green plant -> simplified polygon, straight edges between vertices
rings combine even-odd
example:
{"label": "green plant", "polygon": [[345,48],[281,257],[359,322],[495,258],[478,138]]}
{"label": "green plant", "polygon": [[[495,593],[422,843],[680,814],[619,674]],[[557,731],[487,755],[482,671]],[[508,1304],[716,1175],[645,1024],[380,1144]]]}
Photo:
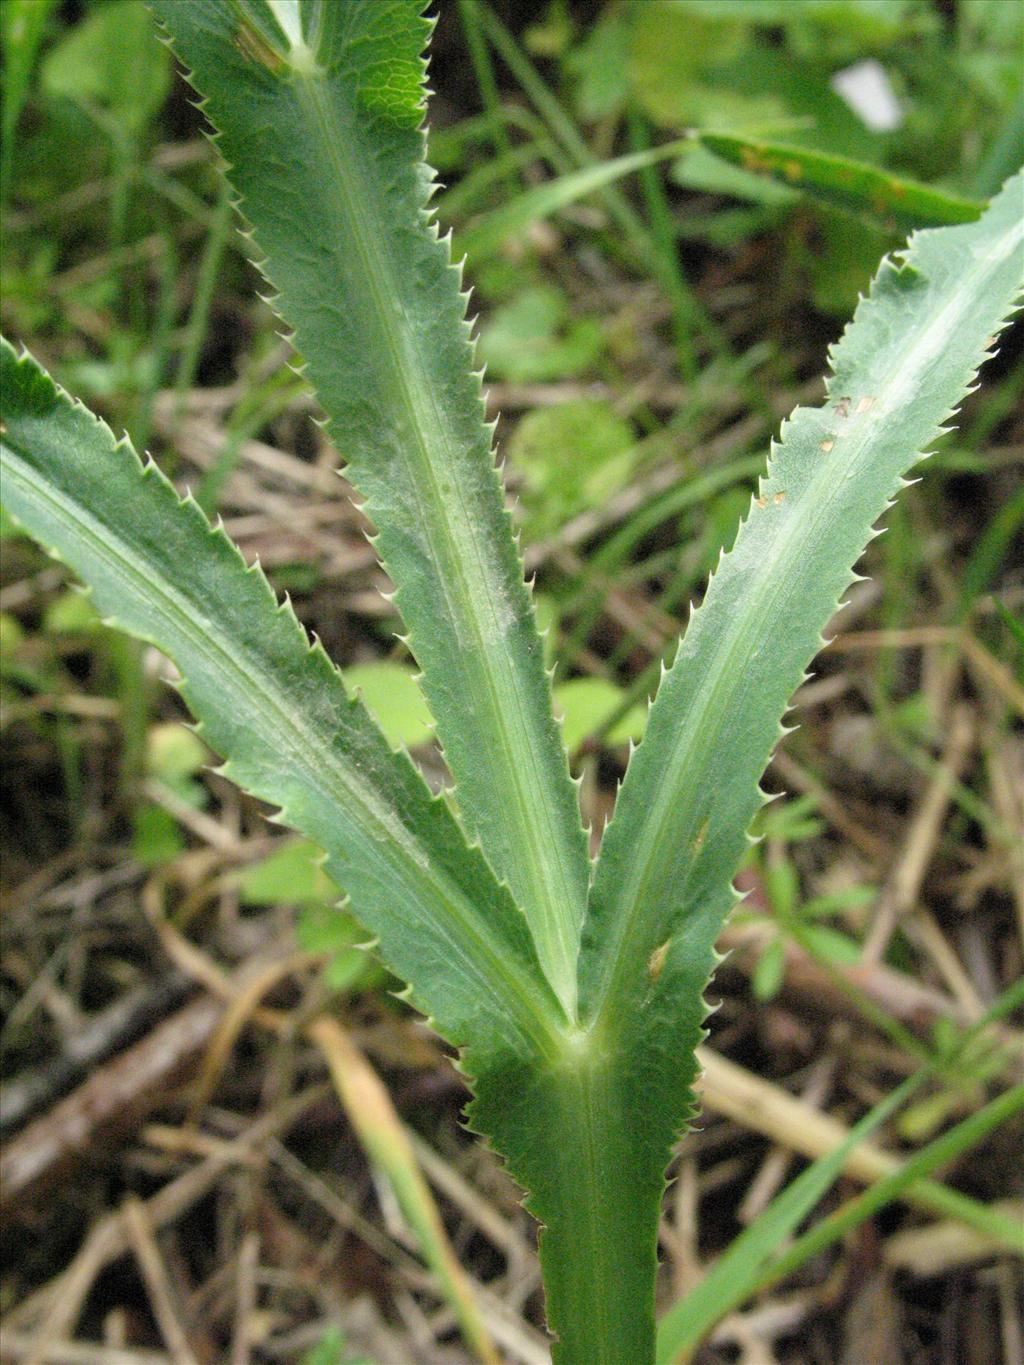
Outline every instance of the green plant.
{"label": "green plant", "polygon": [[2,344],[4,499],[9,512],[88,583],[105,620],[159,646],[181,669],[181,690],[229,778],[279,808],[279,818],[328,851],[328,870],[418,1006],[455,1045],[474,1092],[469,1120],[505,1155],[539,1221],[548,1313],[560,1365],[638,1365],[653,1360],[657,1220],[670,1148],[688,1119],[715,940],[735,897],[731,883],[762,795],[757,785],[786,711],[880,515],[967,390],[1020,291],[1022,179],[1013,180],[975,223],[920,233],[899,258],[887,260],[832,358],[828,401],[787,421],[732,550],[724,555],[660,688],[593,869],[551,703],[549,680],[485,425],[461,278],[430,217],[431,177],[423,161],[423,51],[430,28],[416,0],[151,0],[204,98],[264,269],[376,531],[458,796],[434,797],[255,567],[158,470],[58,389],[32,358]]}
{"label": "green plant", "polygon": [[737,917],[764,924],[770,931],[759,954],[751,979],[754,996],[764,1001],[774,997],[782,985],[787,944],[791,939],[816,958],[839,965],[857,962],[861,946],[841,930],[821,922],[870,905],[878,894],[869,887],[855,885],[804,900],[801,895],[799,871],[789,853],[789,846],[819,834],[824,826],[814,816],[815,799],[806,796],[767,808],[758,830],[758,843],[752,848],[749,861],[771,912],[737,912]]}

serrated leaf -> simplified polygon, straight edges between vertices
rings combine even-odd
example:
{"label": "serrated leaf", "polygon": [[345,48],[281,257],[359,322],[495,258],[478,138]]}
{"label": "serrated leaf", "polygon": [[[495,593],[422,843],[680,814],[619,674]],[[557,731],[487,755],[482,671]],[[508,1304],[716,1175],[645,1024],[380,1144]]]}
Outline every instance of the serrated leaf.
{"label": "serrated leaf", "polygon": [[151,7],[170,34],[214,124],[267,278],[278,293],[273,303],[294,333],[338,448],[378,530],[376,545],[389,574],[459,796],[460,815],[526,915],[545,971],[570,1014],[575,1008],[575,960],[590,868],[574,789],[554,720],[540,644],[495,465],[473,354],[460,275],[432,219],[433,176],[424,163],[422,54],[430,28],[419,0],[355,0],[325,4],[309,0],[152,0]]}
{"label": "serrated leaf", "polygon": [[381,957],[412,986],[413,999],[454,1042],[474,1042],[480,1069],[508,1067],[548,1037],[561,1012],[543,980],[524,920],[477,850],[469,849],[445,801],[433,798],[409,759],[392,751],[360,703],[351,698],[320,645],[311,644],[288,605],[279,605],[259,568],[248,567],[222,531],[212,529],[192,499],[182,500],[153,463],[143,465],[127,442],[116,443],[110,430],[59,390],[29,355],[19,357],[5,340],[0,343],[3,415],[2,464],[5,505],[27,529],[89,582],[95,605],[106,621],[158,645],[182,670],[181,694],[201,721],[201,736],[226,759],[223,771],[241,786],[281,809],[281,818],[328,851],[327,872],[345,889],[360,920],[379,938]]}
{"label": "serrated leaf", "polygon": [[[607,1132],[598,1162],[622,1195],[621,1274],[638,1263],[648,1268],[636,1279],[652,1286],[658,1211],[668,1153],[687,1117],[704,1010],[699,998],[714,964],[714,942],[735,897],[730,881],[747,846],[745,832],[762,800],[757,783],[782,729],[780,722],[878,520],[964,395],[1021,290],[1024,176],[1016,176],[976,224],[919,232],[899,260],[887,260],[833,355],[827,403],[819,409],[798,409],[784,427],[732,551],[724,556],[651,709],[646,734],[630,765],[598,860],[580,959],[581,1023],[615,1061],[619,1130]],[[631,1348],[639,1361],[650,1353],[644,1325],[653,1323],[653,1297],[649,1289]],[[564,1313],[571,1322],[577,1286],[567,1277]]]}

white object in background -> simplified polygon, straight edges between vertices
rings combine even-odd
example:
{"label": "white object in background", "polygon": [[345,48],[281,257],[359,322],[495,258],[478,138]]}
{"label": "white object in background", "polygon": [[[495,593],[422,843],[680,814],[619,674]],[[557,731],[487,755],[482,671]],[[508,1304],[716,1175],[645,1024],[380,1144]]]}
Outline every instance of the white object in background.
{"label": "white object in background", "polygon": [[882,132],[894,130],[903,122],[903,112],[885,70],[877,60],[867,59],[836,73],[832,78],[831,86],[872,131]]}

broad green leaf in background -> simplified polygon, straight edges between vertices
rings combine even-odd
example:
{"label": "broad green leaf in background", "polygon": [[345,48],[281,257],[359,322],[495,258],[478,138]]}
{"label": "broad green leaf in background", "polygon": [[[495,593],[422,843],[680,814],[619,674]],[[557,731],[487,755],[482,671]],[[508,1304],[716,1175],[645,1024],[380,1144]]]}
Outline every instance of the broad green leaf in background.
{"label": "broad green leaf in background", "polygon": [[48,632],[57,634],[72,633],[90,633],[102,629],[102,621],[86,595],[79,591],[70,589],[57,595],[47,604],[43,618],[44,629]]}
{"label": "broad green leaf in background", "polygon": [[591,367],[603,350],[604,342],[600,325],[593,317],[573,317],[565,295],[550,286],[539,285],[525,290],[515,299],[496,308],[481,332],[478,352],[490,375],[515,382],[530,383],[578,376]]}
{"label": "broad green leaf in background", "polygon": [[285,904],[329,904],[338,900],[342,892],[323,867],[324,852],[314,844],[300,839],[283,841],[266,857],[246,868],[238,877],[239,896],[244,904],[258,906],[269,906]]}
{"label": "broad green leaf in background", "polygon": [[[209,752],[199,737],[187,726],[174,721],[159,723],[152,726],[147,737],[147,770],[170,786],[189,783],[209,761]],[[181,786],[182,791],[192,789]]]}
{"label": "broad green leaf in background", "polygon": [[838,317],[847,316],[869,284],[879,258],[892,243],[892,235],[870,225],[865,221],[853,221],[847,213],[819,205],[816,214],[816,242],[810,247],[794,244],[794,254],[803,260],[808,275],[815,308]]}
{"label": "broad green leaf in background", "polygon": [[[554,696],[556,712],[563,716],[563,734],[567,749],[572,754],[585,739],[600,731],[604,725],[621,707],[624,696],[623,689],[609,680],[597,677],[574,678],[556,686]],[[640,741],[646,722],[646,707],[637,705],[630,708],[604,736],[604,743],[614,745]]]}
{"label": "broad green leaf in background", "polygon": [[567,58],[567,69],[577,80],[575,100],[580,117],[585,122],[593,122],[609,116],[622,107],[628,94],[626,67],[630,39],[629,24],[620,12],[608,12],[589,28]]}
{"label": "broad green leaf in background", "polygon": [[[151,725],[144,741],[143,770],[154,786],[173,801],[191,809],[202,809],[208,798],[207,787],[196,778],[210,760],[209,750],[191,729],[175,721]],[[187,844],[178,820],[164,804],[148,800],[135,807],[132,814],[133,830],[132,851],[136,859],[145,867],[157,867],[167,863],[183,851]],[[102,627],[88,598],[79,593],[68,594],[84,605],[92,615],[96,623],[92,628]]]}
{"label": "broad green leaf in background", "polygon": [[365,942],[365,934],[351,915],[341,912],[336,905],[342,892],[325,870],[323,850],[306,840],[281,840],[269,855],[246,868],[238,877],[238,896],[244,906],[298,906],[295,932],[297,943],[306,951],[323,954],[326,958],[323,979],[331,989],[342,991],[365,985],[370,978],[383,977],[380,967],[359,945]]}
{"label": "broad green leaf in background", "polygon": [[423,57],[430,24],[408,0],[359,0],[325,5],[286,0],[151,1],[205,102],[265,273],[277,293],[274,305],[294,333],[335,442],[377,528],[376,546],[396,588],[396,598],[457,790],[462,818],[523,910],[545,970],[570,1016],[575,1010],[575,960],[589,874],[586,843],[563,748],[551,714],[549,681],[486,427],[460,276],[427,208],[435,184],[423,161]]}
{"label": "broad green leaf in background", "polygon": [[894,43],[906,34],[908,20],[923,8],[916,0],[673,0],[679,7],[697,15],[740,20],[766,27],[783,27],[796,22],[823,31],[832,30],[866,43]]}
{"label": "broad green leaf in background", "polygon": [[751,92],[747,86],[727,90],[717,79],[717,67],[743,53],[748,46],[745,25],[719,14],[692,10],[671,1],[654,5],[635,5],[630,8],[631,28],[628,69],[633,96],[657,125],[682,128],[708,123],[724,127],[757,127],[782,121],[788,116],[784,104],[770,92]]}
{"label": "broad green leaf in background", "polygon": [[750,23],[751,14],[719,5],[693,5],[687,0],[661,0],[657,3],[631,6],[632,32],[628,71],[634,97],[658,126],[677,129],[698,128],[764,137],[785,134],[785,139],[870,161],[880,142],[830,86],[831,67],[808,54],[766,44]]}

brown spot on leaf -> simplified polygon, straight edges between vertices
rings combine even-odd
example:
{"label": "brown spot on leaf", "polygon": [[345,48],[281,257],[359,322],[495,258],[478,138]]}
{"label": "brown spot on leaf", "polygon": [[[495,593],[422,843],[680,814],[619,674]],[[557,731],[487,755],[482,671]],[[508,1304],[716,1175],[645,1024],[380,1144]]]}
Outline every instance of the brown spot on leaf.
{"label": "brown spot on leaf", "polygon": [[835,443],[834,439],[829,438],[821,442],[820,447],[821,451],[825,453],[831,452],[834,447]]}
{"label": "brown spot on leaf", "polygon": [[276,74],[284,63],[281,55],[273,49],[251,25],[243,21],[235,37],[235,44],[242,54]]}
{"label": "brown spot on leaf", "polygon": [[656,983],[661,975],[671,942],[667,941],[654,950],[650,955],[647,966],[647,974],[652,984]]}
{"label": "brown spot on leaf", "polygon": [[876,400],[874,396],[862,396],[858,402],[856,409],[857,414],[866,412],[874,406]]}

